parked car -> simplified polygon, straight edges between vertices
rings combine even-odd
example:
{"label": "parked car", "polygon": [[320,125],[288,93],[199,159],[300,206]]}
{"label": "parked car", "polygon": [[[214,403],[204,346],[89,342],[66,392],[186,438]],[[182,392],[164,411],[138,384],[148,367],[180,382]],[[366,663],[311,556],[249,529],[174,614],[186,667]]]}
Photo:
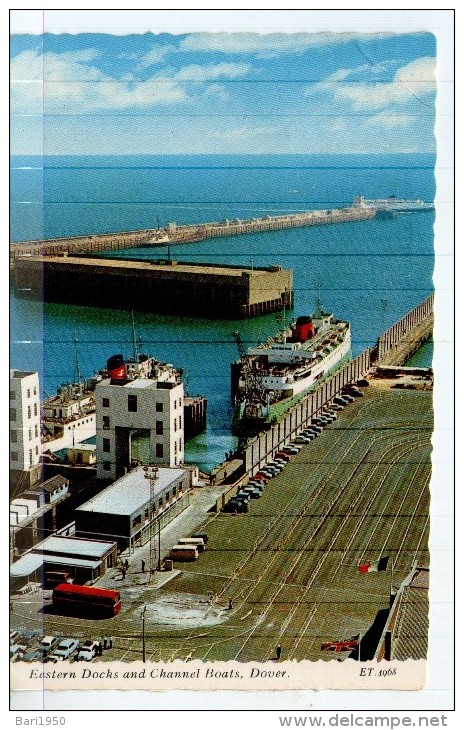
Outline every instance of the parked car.
{"label": "parked car", "polygon": [[254,475],[254,479],[258,479],[266,484],[270,481],[270,477],[265,474],[261,471]]}
{"label": "parked car", "polygon": [[279,468],[268,465],[265,466],[262,471],[265,475],[269,474],[273,479],[276,476],[280,473],[280,469],[277,469]]}
{"label": "parked car", "polygon": [[324,418],[329,421],[332,422],[337,419],[337,415],[329,412],[325,412],[324,414]]}
{"label": "parked car", "polygon": [[288,444],[288,448],[289,447],[297,449],[297,452],[301,451],[302,447],[302,445],[296,444],[294,440]]}
{"label": "parked car", "polygon": [[348,405],[349,401],[343,396],[336,396],[334,399],[335,403],[343,406]]}
{"label": "parked car", "polygon": [[310,428],[305,428],[301,433],[300,435],[302,435],[312,440],[313,439],[316,437],[317,433]]}
{"label": "parked car", "polygon": [[332,405],[331,403],[330,410],[333,412],[337,411],[338,412],[343,410],[343,406],[337,403],[333,403]]}
{"label": "parked car", "polygon": [[29,646],[40,636],[39,631],[33,630],[20,629],[20,634],[19,632],[20,639],[19,643],[26,644]]}
{"label": "parked car", "polygon": [[305,429],[305,432],[314,433],[316,436],[322,433],[322,427],[315,424],[310,426]]}
{"label": "parked car", "polygon": [[364,379],[359,379],[357,382],[357,386],[361,387],[365,387],[369,386],[369,381],[363,378]]}
{"label": "parked car", "polygon": [[354,398],[353,396],[348,393],[343,392],[343,398],[349,402],[353,402]]}
{"label": "parked car", "polygon": [[86,640],[80,649],[76,657],[76,661],[92,661],[97,655],[99,646],[99,642],[92,640]]}
{"label": "parked car", "polygon": [[41,651],[37,650],[33,651],[26,652],[22,658],[22,661],[29,662],[41,662],[43,659],[43,655]]}
{"label": "parked car", "polygon": [[279,460],[274,460],[267,465],[268,467],[276,469],[280,472],[285,468],[285,463]]}
{"label": "parked car", "polygon": [[301,434],[295,439],[295,443],[300,444],[309,444],[311,441],[312,440],[308,437]]}
{"label": "parked car", "polygon": [[44,636],[39,646],[39,650],[41,651],[43,656],[45,656],[54,650],[60,642],[60,638],[53,636]]}
{"label": "parked car", "polygon": [[289,454],[294,455],[298,454],[300,450],[300,447],[297,446],[293,447],[289,445],[289,446],[284,447],[285,452]]}
{"label": "parked car", "polygon": [[356,386],[352,386],[349,391],[349,395],[353,397],[363,397],[364,395],[361,390],[359,390]]}
{"label": "parked car", "polygon": [[19,660],[23,657],[27,650],[27,647],[23,644],[13,643],[15,644],[10,644],[9,649],[9,655],[10,661],[14,662]]}
{"label": "parked car", "polygon": [[247,487],[257,487],[261,489],[264,489],[264,483],[258,480],[254,479],[253,479],[248,482]]}
{"label": "parked car", "polygon": [[282,450],[277,452],[276,453],[274,457],[276,460],[277,458],[282,460],[286,462],[290,461],[291,456]]}
{"label": "parked car", "polygon": [[68,659],[79,646],[79,640],[72,638],[64,639],[59,643],[58,647],[54,650],[52,655],[50,655],[58,658],[58,660],[63,660]]}

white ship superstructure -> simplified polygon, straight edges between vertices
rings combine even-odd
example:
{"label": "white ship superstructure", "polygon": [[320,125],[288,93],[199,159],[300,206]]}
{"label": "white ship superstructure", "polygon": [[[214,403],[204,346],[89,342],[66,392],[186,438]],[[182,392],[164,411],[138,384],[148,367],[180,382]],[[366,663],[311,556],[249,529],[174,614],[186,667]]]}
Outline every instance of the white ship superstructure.
{"label": "white ship superstructure", "polygon": [[[299,317],[291,327],[264,344],[254,348],[249,348],[246,353],[247,363],[241,370],[236,397],[236,411],[235,422],[256,418],[268,420],[277,414],[281,415],[287,402],[289,407],[298,399],[307,392],[322,378],[337,367],[351,355],[351,334],[349,322],[335,319],[332,313],[324,312],[318,298],[314,316]],[[253,380],[253,388],[249,386]]]}
{"label": "white ship superstructure", "polygon": [[367,199],[361,196],[354,199],[353,207],[364,209],[375,209],[380,212],[392,213],[399,212],[422,212],[434,210],[434,204],[425,202],[420,199],[412,200],[400,199],[393,195],[385,199]]}

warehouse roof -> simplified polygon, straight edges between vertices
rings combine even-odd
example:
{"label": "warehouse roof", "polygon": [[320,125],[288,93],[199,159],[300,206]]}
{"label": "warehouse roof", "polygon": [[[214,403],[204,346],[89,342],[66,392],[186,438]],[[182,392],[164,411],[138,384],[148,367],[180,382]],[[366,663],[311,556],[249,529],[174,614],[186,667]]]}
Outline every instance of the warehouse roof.
{"label": "warehouse roof", "polygon": [[57,556],[84,556],[90,558],[100,558],[109,550],[114,546],[113,542],[90,540],[83,538],[51,536],[33,548],[34,552],[47,554],[47,560],[48,562],[51,552]]}
{"label": "warehouse roof", "polygon": [[[129,516],[150,502],[150,483],[146,476],[142,466],[125,475],[84,504],[77,508],[76,511],[92,512],[123,515]],[[189,470],[161,467],[158,470],[158,477],[155,482],[154,498],[163,493],[170,484],[180,477],[188,475],[190,480]]]}
{"label": "warehouse roof", "polygon": [[43,563],[43,556],[41,555],[31,553],[27,553],[10,566],[10,577],[15,578],[29,576],[41,567]]}

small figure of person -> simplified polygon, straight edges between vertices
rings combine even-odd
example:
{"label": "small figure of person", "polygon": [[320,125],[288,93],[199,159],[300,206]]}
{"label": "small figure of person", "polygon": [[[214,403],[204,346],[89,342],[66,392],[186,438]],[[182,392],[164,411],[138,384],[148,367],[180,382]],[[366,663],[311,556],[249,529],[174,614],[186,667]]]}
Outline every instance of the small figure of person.
{"label": "small figure of person", "polygon": [[14,602],[10,601],[10,613],[13,613],[13,603]]}
{"label": "small figure of person", "polygon": [[228,604],[228,609],[231,610],[232,610],[233,606],[233,602],[231,597],[229,597]]}
{"label": "small figure of person", "polygon": [[102,656],[102,643],[100,639],[97,644],[97,654],[98,656]]}
{"label": "small figure of person", "polygon": [[277,644],[276,649],[276,654],[277,660],[280,660],[282,649],[280,644]]}
{"label": "small figure of person", "polygon": [[107,636],[104,636],[103,639],[103,648],[105,651],[108,647],[108,641]]}
{"label": "small figure of person", "polygon": [[109,638],[109,647],[107,648],[112,649],[113,647],[113,638],[111,635]]}
{"label": "small figure of person", "polygon": [[145,571],[145,562],[142,558],[141,565],[142,569],[142,573],[146,572]]}
{"label": "small figure of person", "polygon": [[128,571],[129,567],[129,564],[127,558],[125,561],[125,565],[124,563],[126,571]]}
{"label": "small figure of person", "polygon": [[121,567],[122,579],[124,580],[126,576],[126,569],[124,564],[122,568]]}

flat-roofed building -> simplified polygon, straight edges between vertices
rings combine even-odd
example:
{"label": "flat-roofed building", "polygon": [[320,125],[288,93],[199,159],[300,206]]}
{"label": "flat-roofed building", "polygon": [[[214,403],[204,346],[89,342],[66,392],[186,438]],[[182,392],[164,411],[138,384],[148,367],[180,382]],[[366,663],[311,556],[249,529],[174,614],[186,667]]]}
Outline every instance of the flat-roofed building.
{"label": "flat-roofed building", "polygon": [[[184,460],[184,391],[180,372],[171,365],[142,355],[126,362],[120,355],[109,358],[108,377],[97,384],[95,391],[97,426],[96,444],[97,448],[97,476],[101,479],[115,479],[122,476],[137,460],[162,466],[178,467]],[[148,454],[146,459],[134,458],[133,441],[134,436],[143,437],[148,441]],[[118,368],[111,369],[112,360],[119,363]]]}
{"label": "flat-roofed building", "polygon": [[118,554],[116,542],[112,541],[93,540],[59,535],[53,535],[36,545],[10,566],[10,576],[13,588],[17,588],[30,580],[47,583],[47,576],[64,574],[68,574],[77,583],[84,583],[102,576],[108,568],[112,568],[117,564]]}
{"label": "flat-roofed building", "polygon": [[39,379],[37,372],[24,371],[14,369],[10,371],[10,390],[9,394],[10,414],[10,468],[13,479],[16,483],[24,474],[24,486],[30,485],[39,478],[40,470],[41,440]]}
{"label": "flat-roofed building", "polygon": [[122,477],[75,510],[76,536],[117,541],[121,549],[138,547],[149,541],[151,532],[150,525],[156,524],[156,529],[160,529],[171,521],[189,505],[189,491],[192,485],[192,471],[188,469],[159,467],[157,477],[153,482],[153,491],[143,467],[138,467]]}

